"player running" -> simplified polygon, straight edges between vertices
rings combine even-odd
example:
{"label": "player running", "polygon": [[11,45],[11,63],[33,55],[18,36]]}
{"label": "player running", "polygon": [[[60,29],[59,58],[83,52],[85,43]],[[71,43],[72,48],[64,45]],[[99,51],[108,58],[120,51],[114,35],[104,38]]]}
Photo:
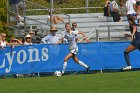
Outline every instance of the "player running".
{"label": "player running", "polygon": [[133,30],[131,37],[132,39],[131,45],[128,46],[124,52],[124,56],[126,61],[127,66],[122,69],[124,70],[130,70],[132,68],[130,63],[129,54],[131,52],[137,49],[139,49],[140,51],[140,17],[138,20],[138,25],[135,24],[135,19],[131,17],[127,20],[129,20],[129,24],[132,26]]}
{"label": "player running", "polygon": [[63,39],[66,38],[69,44],[69,48],[70,52],[64,59],[63,70],[62,69],[62,74],[64,74],[67,66],[67,61],[71,58],[78,64],[84,67],[85,67],[87,72],[89,71],[90,67],[83,62],[78,59],[76,55],[78,51],[78,48],[76,40],[76,34],[82,34],[88,44],[89,42],[89,41],[83,32],[77,31],[75,31],[71,30],[71,27],[69,23],[66,23],[65,26],[66,30],[62,35],[62,39],[58,42],[54,44],[58,44],[62,43]]}

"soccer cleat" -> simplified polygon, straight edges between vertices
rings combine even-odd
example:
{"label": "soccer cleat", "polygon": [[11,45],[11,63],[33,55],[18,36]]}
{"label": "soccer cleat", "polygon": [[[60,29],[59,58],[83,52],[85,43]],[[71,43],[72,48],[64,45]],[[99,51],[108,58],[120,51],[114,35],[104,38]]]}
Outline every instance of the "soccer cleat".
{"label": "soccer cleat", "polygon": [[90,70],[90,66],[89,65],[86,69],[86,71],[88,74]]}
{"label": "soccer cleat", "polygon": [[131,70],[133,68],[131,66],[127,66],[122,69],[124,70]]}
{"label": "soccer cleat", "polygon": [[61,71],[61,75],[63,76],[64,75],[64,71]]}

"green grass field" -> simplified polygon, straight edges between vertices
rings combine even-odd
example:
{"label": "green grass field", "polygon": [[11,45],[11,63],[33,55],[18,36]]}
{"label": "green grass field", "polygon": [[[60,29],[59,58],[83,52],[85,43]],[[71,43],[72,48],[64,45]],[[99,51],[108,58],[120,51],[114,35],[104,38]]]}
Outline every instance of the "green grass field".
{"label": "green grass field", "polygon": [[45,77],[27,78],[14,78],[0,79],[0,93],[140,93],[140,71],[135,71],[131,72],[123,72],[107,73],[99,74],[101,73],[95,74],[91,74],[73,75],[67,75],[60,77],[51,76]]}

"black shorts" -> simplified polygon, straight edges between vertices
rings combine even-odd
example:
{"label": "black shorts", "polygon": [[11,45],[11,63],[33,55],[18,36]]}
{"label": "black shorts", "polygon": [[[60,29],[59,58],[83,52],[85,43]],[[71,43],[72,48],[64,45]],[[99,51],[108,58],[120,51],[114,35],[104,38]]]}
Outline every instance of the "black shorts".
{"label": "black shorts", "polygon": [[114,22],[117,22],[121,19],[119,13],[117,12],[112,12],[112,15]]}
{"label": "black shorts", "polygon": [[140,32],[136,32],[135,35],[135,39],[130,43],[134,46],[135,46],[140,49]]}

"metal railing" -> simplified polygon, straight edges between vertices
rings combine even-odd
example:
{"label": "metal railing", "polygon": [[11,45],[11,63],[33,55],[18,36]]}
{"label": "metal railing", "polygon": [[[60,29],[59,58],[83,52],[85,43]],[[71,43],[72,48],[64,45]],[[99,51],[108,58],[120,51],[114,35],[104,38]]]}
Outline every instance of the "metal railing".
{"label": "metal railing", "polygon": [[[27,28],[26,29],[27,25],[27,20],[31,20],[35,22],[36,22],[41,25],[45,25],[50,26],[50,29],[52,25],[53,27],[53,25],[50,21],[51,24],[41,22],[35,19],[29,18],[26,13],[32,11],[42,11],[42,10],[47,12],[46,15],[48,12],[49,11],[53,9],[51,8],[49,8],[35,3],[31,2],[28,0],[23,0],[24,5],[28,4],[27,3],[31,5],[36,6],[39,8],[37,9],[29,9],[27,8],[23,10],[23,15],[20,16],[24,18],[23,21],[24,19],[24,29],[26,32]],[[10,19],[10,14],[14,15],[15,13],[12,11],[11,11],[9,7],[10,7],[9,3],[8,2],[7,7],[9,9],[9,13],[8,11],[7,16],[9,20],[7,20],[7,21],[9,25],[8,27],[11,29],[15,30],[16,29],[18,28],[15,26],[11,26],[10,23],[11,22]],[[61,14],[67,16],[67,19],[69,23],[70,21],[70,15],[66,14],[61,12]],[[59,28],[57,28],[61,30],[63,29]]]}
{"label": "metal railing", "polygon": [[[112,38],[111,34],[112,30],[115,30],[110,28],[113,27],[117,27],[121,26],[125,26],[127,27],[122,30],[124,32],[127,30],[131,31],[130,30],[128,27],[127,29],[128,25],[100,25],[98,26],[95,28],[96,32],[96,41],[100,41],[100,36],[99,38],[100,32],[102,30],[98,30],[102,27],[107,27],[108,28],[107,31],[108,37],[107,35],[107,40],[110,41],[111,41],[111,36]],[[116,32],[120,30],[119,28]],[[116,36],[117,36],[117,35],[116,34]],[[106,37],[105,36],[105,38],[106,38]]]}

